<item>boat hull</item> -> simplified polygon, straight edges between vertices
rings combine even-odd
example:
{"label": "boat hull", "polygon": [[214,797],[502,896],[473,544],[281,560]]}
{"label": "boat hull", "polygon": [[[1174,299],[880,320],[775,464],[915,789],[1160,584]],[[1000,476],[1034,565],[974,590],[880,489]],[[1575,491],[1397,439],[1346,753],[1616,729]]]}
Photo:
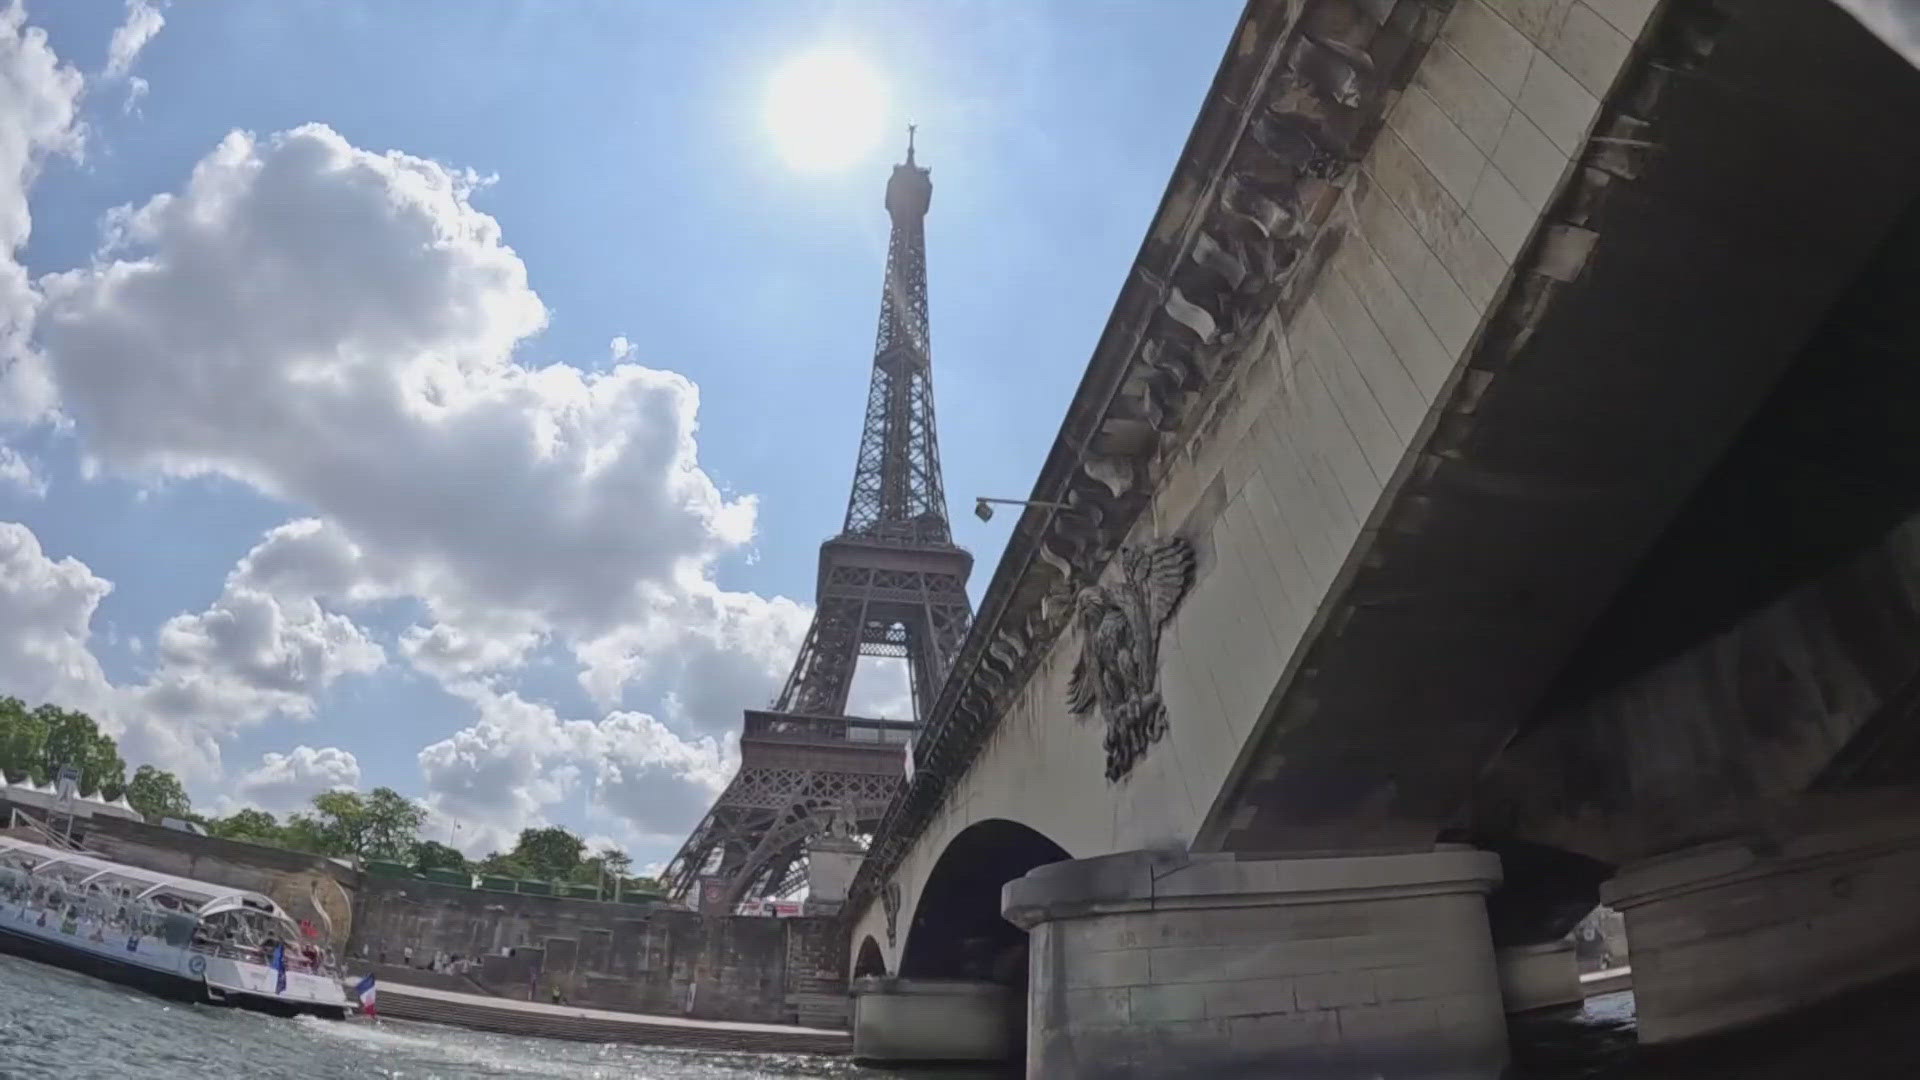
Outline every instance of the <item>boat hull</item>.
{"label": "boat hull", "polygon": [[145,965],[29,933],[0,921],[0,951],[133,988],[159,997],[182,1002],[238,1007],[278,1016],[313,1015],[336,1019],[346,1016],[347,1004],[335,1006],[324,1003],[294,1001],[238,991],[222,991],[208,986],[205,979]]}

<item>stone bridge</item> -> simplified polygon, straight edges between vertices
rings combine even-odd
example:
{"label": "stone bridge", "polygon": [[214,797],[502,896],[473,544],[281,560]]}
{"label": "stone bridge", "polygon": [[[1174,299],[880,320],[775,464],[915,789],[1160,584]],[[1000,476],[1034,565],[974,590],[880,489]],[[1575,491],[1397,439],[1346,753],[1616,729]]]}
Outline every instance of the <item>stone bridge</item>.
{"label": "stone bridge", "polygon": [[882,1060],[987,1056],[1023,1038],[1029,1076],[1493,1076],[1506,1059],[1502,993],[1514,1009],[1557,999],[1554,942],[1603,898],[1626,914],[1643,1042],[1677,1041],[1764,1019],[1920,963],[1920,724],[1920,148],[1920,86],[1894,2],[1804,0],[1254,0],[1245,13],[963,649],[850,896],[860,1052]]}

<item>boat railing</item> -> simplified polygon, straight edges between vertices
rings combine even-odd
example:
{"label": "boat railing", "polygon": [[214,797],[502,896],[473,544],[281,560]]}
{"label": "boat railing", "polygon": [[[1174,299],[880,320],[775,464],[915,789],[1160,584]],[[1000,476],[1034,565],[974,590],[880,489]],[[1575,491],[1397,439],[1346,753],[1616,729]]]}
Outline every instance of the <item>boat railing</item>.
{"label": "boat railing", "polygon": [[[272,958],[271,949],[228,942],[196,940],[189,947],[194,952],[256,965],[271,966]],[[329,966],[324,952],[316,961],[310,961],[297,950],[289,949],[286,954],[287,971],[323,975],[329,974]]]}

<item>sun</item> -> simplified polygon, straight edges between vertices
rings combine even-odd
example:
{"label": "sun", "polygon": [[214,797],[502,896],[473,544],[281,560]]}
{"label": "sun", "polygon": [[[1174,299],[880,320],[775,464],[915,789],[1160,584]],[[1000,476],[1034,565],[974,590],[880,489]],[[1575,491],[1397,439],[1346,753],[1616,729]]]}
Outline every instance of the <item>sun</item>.
{"label": "sun", "polygon": [[882,133],[888,108],[885,83],[860,57],[844,51],[824,50],[797,56],[778,69],[770,82],[766,105],[766,125],[782,157],[796,170],[819,172],[840,170],[861,160],[873,150]]}

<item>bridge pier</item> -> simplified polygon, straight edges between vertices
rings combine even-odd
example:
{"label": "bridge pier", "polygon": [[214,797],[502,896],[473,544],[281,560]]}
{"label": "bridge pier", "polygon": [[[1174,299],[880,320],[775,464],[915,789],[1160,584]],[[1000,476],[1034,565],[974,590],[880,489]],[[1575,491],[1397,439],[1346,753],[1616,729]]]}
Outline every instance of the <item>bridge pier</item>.
{"label": "bridge pier", "polygon": [[981,980],[871,977],[855,979],[850,989],[854,999],[852,1030],[853,1056],[859,1063],[889,1066],[921,1064],[1001,1064],[1019,1058],[1016,990],[1000,984]]}
{"label": "bridge pier", "polygon": [[1602,900],[1623,913],[1632,950],[1639,1039],[1644,1044],[1665,1043],[1729,1030],[1809,1006],[1853,988],[1920,967],[1920,808],[1841,824],[1830,822],[1771,831],[1764,839],[1727,840],[1699,845],[1629,865],[1602,887]]}
{"label": "bridge pier", "polygon": [[1584,1000],[1574,944],[1568,939],[1541,944],[1509,947],[1497,950],[1496,958],[1505,1011],[1510,1014],[1581,1004]]}
{"label": "bridge pier", "polygon": [[1485,910],[1485,895],[1501,878],[1497,857],[1462,846],[1442,846],[1410,853],[1279,859],[1141,851],[1041,866],[1004,887],[1003,914],[1030,931],[1028,1077],[1095,1075],[1130,1078],[1310,1076],[1320,1080],[1386,1075],[1413,1080],[1492,1080],[1508,1060],[1501,992]]}

